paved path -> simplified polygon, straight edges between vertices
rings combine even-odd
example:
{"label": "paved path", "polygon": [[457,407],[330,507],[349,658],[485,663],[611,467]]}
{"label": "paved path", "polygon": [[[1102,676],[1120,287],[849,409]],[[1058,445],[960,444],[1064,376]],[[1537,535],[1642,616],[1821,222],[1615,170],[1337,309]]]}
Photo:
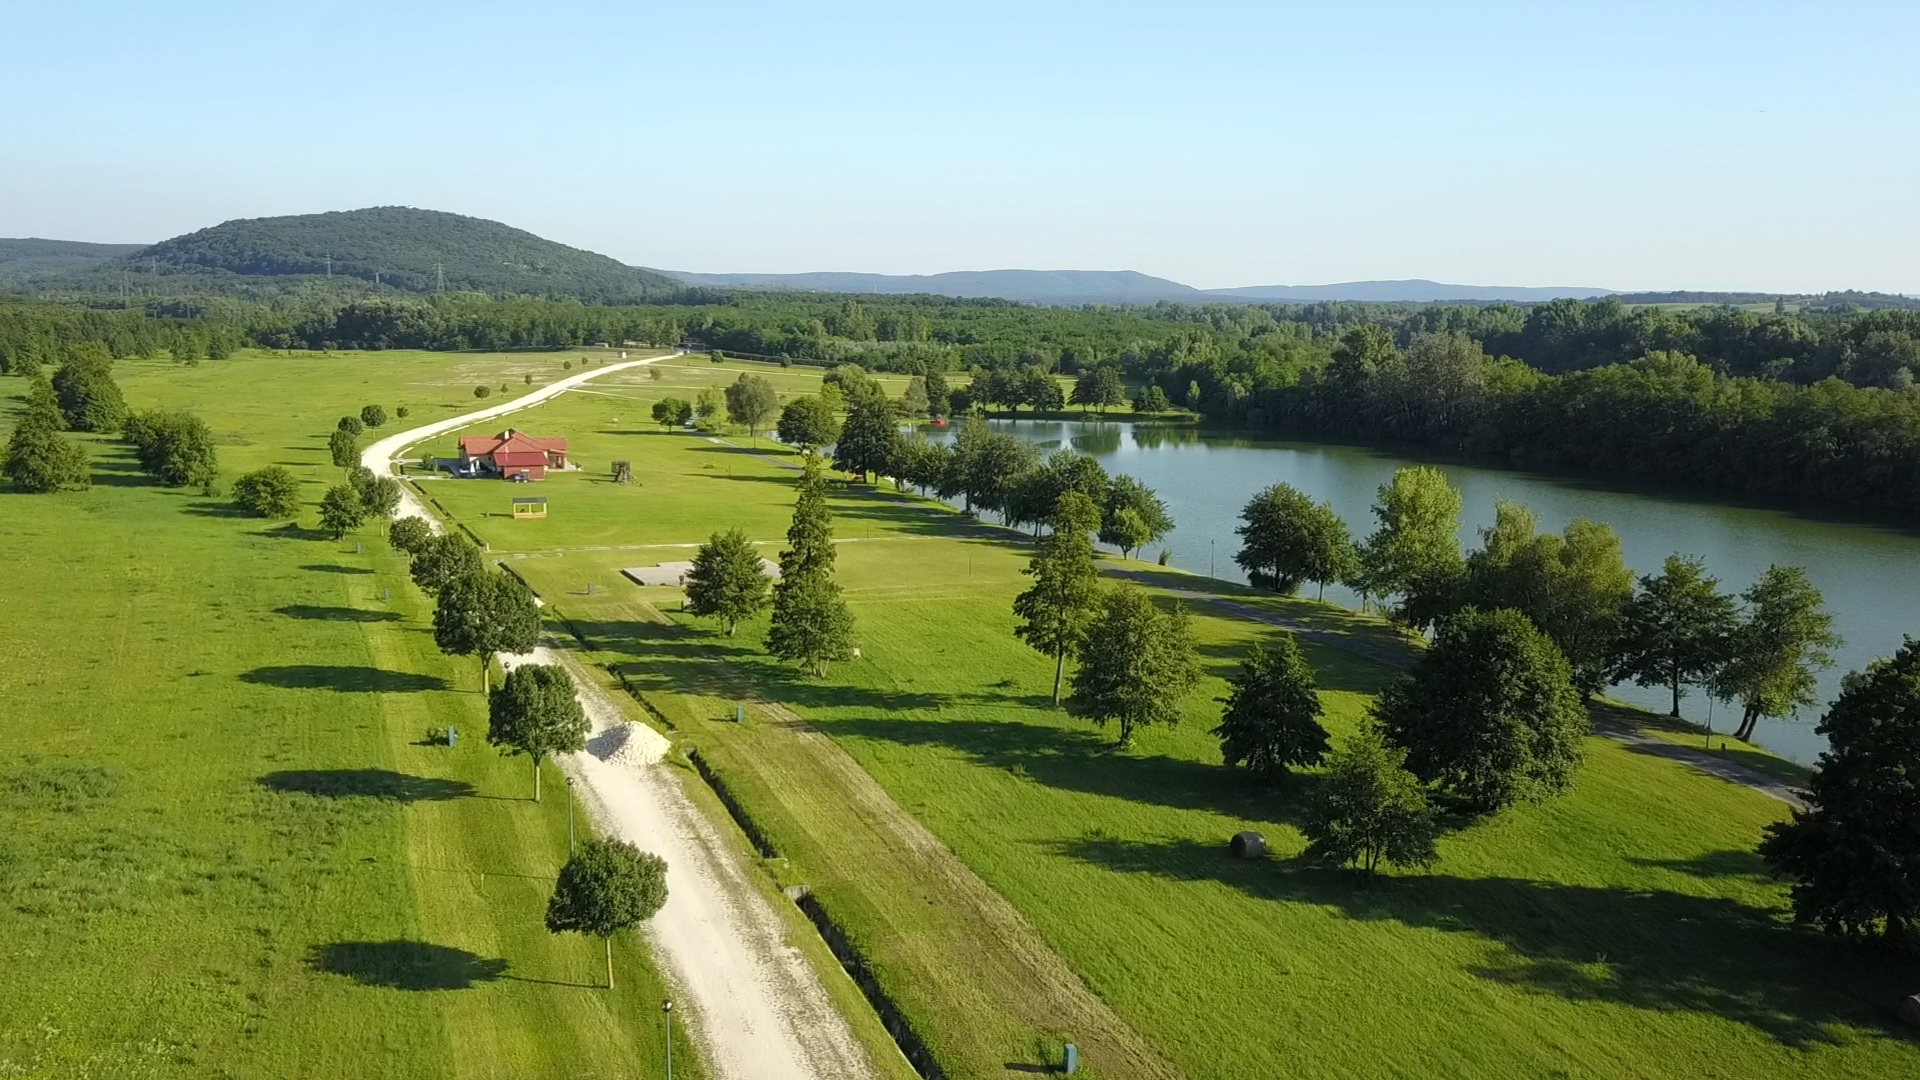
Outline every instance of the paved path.
{"label": "paved path", "polygon": [[[1283,628],[1299,636],[1396,668],[1410,667],[1410,657],[1390,649],[1311,626],[1271,610],[1221,597],[1216,594],[1166,585],[1164,576],[1113,568],[1108,574],[1148,585],[1190,601],[1206,603],[1244,619]],[[1602,722],[1594,724],[1595,733],[1626,745],[1638,752],[1677,761],[1719,778],[1749,788],[1794,807],[1805,808],[1806,803],[1792,787],[1772,778],[1701,750],[1678,745],[1647,734],[1627,724]]]}

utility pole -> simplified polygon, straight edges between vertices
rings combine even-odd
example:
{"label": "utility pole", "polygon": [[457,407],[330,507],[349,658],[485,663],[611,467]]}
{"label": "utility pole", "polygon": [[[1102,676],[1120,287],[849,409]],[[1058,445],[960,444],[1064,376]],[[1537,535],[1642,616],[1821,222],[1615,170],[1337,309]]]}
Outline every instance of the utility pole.
{"label": "utility pole", "polygon": [[569,774],[565,779],[568,796],[569,853],[571,859],[576,851],[574,808],[574,778]]}
{"label": "utility pole", "polygon": [[662,1009],[664,1018],[666,1035],[665,1050],[666,1080],[671,1080],[672,1074],[672,1003],[671,998],[663,1001]]}

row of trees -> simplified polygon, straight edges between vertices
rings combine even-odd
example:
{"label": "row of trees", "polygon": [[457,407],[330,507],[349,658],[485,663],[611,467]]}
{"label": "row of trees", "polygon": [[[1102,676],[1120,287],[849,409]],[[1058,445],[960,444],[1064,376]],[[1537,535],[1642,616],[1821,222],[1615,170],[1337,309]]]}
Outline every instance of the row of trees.
{"label": "row of trees", "polygon": [[1625,565],[1617,536],[1604,524],[1576,519],[1560,535],[1539,532],[1537,516],[1524,506],[1502,501],[1478,551],[1462,554],[1457,539],[1461,498],[1436,469],[1416,467],[1400,470],[1379,492],[1376,530],[1357,545],[1329,504],[1317,503],[1284,483],[1259,492],[1242,510],[1238,562],[1258,586],[1291,593],[1303,583],[1346,583],[1364,595],[1390,600],[1392,616],[1409,627],[1430,630],[1469,610],[1511,609],[1520,612],[1552,640],[1571,665],[1576,686],[1590,695],[1614,680],[1668,688],[1675,716],[1689,688],[1741,705],[1740,738],[1750,738],[1759,718],[1783,716],[1812,703],[1816,675],[1840,643],[1819,593],[1800,568],[1773,566],[1739,597],[1723,593],[1698,559],[1675,555],[1656,573],[1636,580]]}
{"label": "row of trees", "polygon": [[45,493],[63,490],[85,490],[91,483],[89,457],[84,447],[60,434],[68,424],[49,382],[41,375],[30,386],[25,407],[19,415],[8,442],[4,461],[0,466],[10,485],[25,493]]}

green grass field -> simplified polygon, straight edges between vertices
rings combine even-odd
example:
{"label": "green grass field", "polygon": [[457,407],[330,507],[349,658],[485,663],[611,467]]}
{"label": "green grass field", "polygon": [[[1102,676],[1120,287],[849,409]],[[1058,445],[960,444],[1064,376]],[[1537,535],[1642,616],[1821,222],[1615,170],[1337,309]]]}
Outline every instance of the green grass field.
{"label": "green grass field", "polygon": [[[97,481],[92,491],[48,496],[0,494],[0,557],[14,570],[0,578],[0,731],[0,808],[8,825],[0,841],[0,1075],[33,1077],[648,1076],[662,1057],[657,1005],[662,989],[641,941],[625,934],[616,947],[619,989],[601,989],[598,942],[548,935],[540,920],[567,842],[565,800],[530,803],[528,767],[484,745],[485,712],[471,665],[442,658],[427,631],[428,607],[376,530],[342,544],[232,514],[220,500],[150,486],[118,444],[93,439]],[[472,407],[471,385],[561,372],[555,354],[495,356],[395,354],[290,358],[256,355],[191,368],[124,362],[118,372],[131,405],[188,405],[217,432],[225,475],[278,460],[306,478],[309,499],[335,478],[323,445],[334,419],[370,401],[409,406],[416,421]],[[428,728],[453,726],[463,734],[456,748],[423,745]],[[685,1075],[701,1074],[689,1046],[675,1054]],[[6,415],[24,386],[5,380]]]}
{"label": "green grass field", "polygon": [[[1026,553],[1015,540],[914,500],[855,489],[837,494],[841,575],[859,620],[863,657],[814,682],[763,657],[754,625],[730,640],[675,613],[675,593],[628,585],[618,567],[687,556],[684,549],[611,546],[695,543],[719,523],[771,541],[784,528],[792,473],[775,462],[678,436],[625,437],[641,483],[628,511],[557,516],[537,532],[489,518],[496,545],[588,639],[710,761],[785,859],[778,872],[820,893],[954,1076],[994,1075],[1074,1032],[1071,1019],[1004,992],[1000,957],[966,946],[995,914],[898,836],[870,828],[851,782],[781,714],[787,708],[819,730],[997,892],[1125,1025],[1079,1039],[1102,1076],[1159,1075],[1161,1056],[1189,1076],[1837,1077],[1902,1075],[1920,1068],[1920,1049],[1895,1032],[1891,1008],[1915,974],[1907,967],[1791,927],[1784,894],[1751,852],[1762,827],[1786,811],[1766,797],[1597,737],[1571,796],[1504,814],[1448,836],[1432,873],[1396,875],[1371,887],[1291,861],[1303,844],[1295,825],[1312,776],[1269,790],[1221,768],[1211,735],[1223,675],[1264,628],[1197,610],[1196,625],[1211,674],[1178,729],[1147,732],[1132,751],[1046,706],[1050,665],[1013,639],[1010,608]],[[1348,653],[1308,641],[1336,734],[1351,729],[1390,670]],[[1380,625],[1299,601],[1259,600],[1388,646],[1395,636]],[[1256,865],[1231,861],[1224,841],[1245,826],[1265,831],[1279,857]],[[568,399],[528,414],[529,431],[591,423],[594,406]],[[756,702],[747,725],[731,723],[733,703]]]}

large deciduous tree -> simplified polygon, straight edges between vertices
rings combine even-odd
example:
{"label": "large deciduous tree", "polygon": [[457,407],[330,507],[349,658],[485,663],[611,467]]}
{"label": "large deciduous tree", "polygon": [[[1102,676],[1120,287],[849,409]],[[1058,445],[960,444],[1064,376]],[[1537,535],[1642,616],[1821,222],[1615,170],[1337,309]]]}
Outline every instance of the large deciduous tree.
{"label": "large deciduous tree", "polygon": [[1538,801],[1560,793],[1570,785],[1582,758],[1582,740],[1591,729],[1580,692],[1573,686],[1570,666],[1550,639],[1519,612],[1509,609],[1485,612],[1470,609],[1442,624],[1432,645],[1411,672],[1384,691],[1375,703],[1375,716],[1387,740],[1407,749],[1411,771],[1475,811],[1490,812],[1520,801]]}
{"label": "large deciduous tree", "polygon": [[1712,678],[1714,695],[1742,705],[1742,719],[1735,736],[1750,741],[1761,717],[1779,718],[1814,703],[1818,672],[1832,666],[1831,650],[1843,644],[1833,629],[1833,616],[1824,610],[1822,596],[1801,568],[1773,565],[1743,595],[1745,616],[1731,633],[1724,663]]}
{"label": "large deciduous tree", "polygon": [[1106,493],[1098,539],[1121,550],[1123,557],[1131,557],[1134,551],[1165,536],[1173,530],[1175,524],[1164,503],[1151,488],[1132,476],[1120,474],[1112,477]]}
{"label": "large deciduous tree", "polygon": [[1806,791],[1807,809],[1794,811],[1792,821],[1769,825],[1759,853],[1778,872],[1793,880],[1792,899],[1796,916],[1834,934],[1857,937],[1876,935],[1911,948],[1920,922],[1920,640],[1909,638],[1892,658],[1875,661],[1866,670],[1847,676],[1841,693],[1816,729],[1828,742]]}
{"label": "large deciduous tree", "polygon": [[67,360],[55,371],[52,385],[67,426],[74,430],[92,432],[111,432],[119,429],[129,414],[121,392],[111,373],[111,358],[104,348],[94,345],[76,347],[69,351]]}
{"label": "large deciduous tree", "polygon": [[217,460],[212,433],[204,421],[194,414],[180,410],[149,410],[131,416],[123,422],[122,438],[134,446],[144,471],[167,486],[211,486],[217,474]]}
{"label": "large deciduous tree", "polygon": [[1119,748],[1127,748],[1138,728],[1179,723],[1181,701],[1198,682],[1200,671],[1188,614],[1179,604],[1164,613],[1142,589],[1123,585],[1108,589],[1098,616],[1088,629],[1073,678],[1070,702],[1074,710],[1102,728],[1111,723],[1119,725]]}
{"label": "large deciduous tree", "polygon": [[490,663],[496,652],[523,653],[532,650],[538,642],[541,615],[531,592],[520,580],[506,572],[481,569],[452,580],[439,591],[434,617],[434,641],[445,654],[477,656],[483,678],[483,692],[491,690]]}
{"label": "large deciduous tree", "polygon": [[834,446],[834,465],[843,471],[864,474],[871,482],[891,472],[902,441],[892,403],[876,388],[849,395],[847,416]]}
{"label": "large deciduous tree", "polygon": [[1437,862],[1437,819],[1421,781],[1405,767],[1406,750],[1386,744],[1377,730],[1366,726],[1328,756],[1326,772],[1314,793],[1302,830],[1310,842],[1304,857],[1331,866],[1357,865],[1370,877],[1383,864],[1421,868]]}
{"label": "large deciduous tree", "polygon": [[329,452],[331,463],[340,468],[349,468],[359,464],[359,452],[357,439],[352,433],[336,428],[329,436]]}
{"label": "large deciduous tree", "polygon": [[840,437],[841,421],[834,404],[821,395],[807,395],[788,402],[782,410],[776,428],[776,438],[788,445],[816,450],[833,444]]}
{"label": "large deciduous tree", "polygon": [[1379,526],[1359,549],[1362,589],[1374,596],[1399,598],[1394,610],[1395,618],[1406,625],[1427,629],[1442,619],[1455,607],[1453,600],[1464,568],[1457,536],[1462,499],[1436,468],[1416,466],[1398,470],[1389,483],[1379,488],[1379,502],[1373,507]]}
{"label": "large deciduous tree", "polygon": [[737,380],[725,389],[726,408],[731,422],[747,428],[751,436],[756,436],[775,416],[780,408],[778,395],[771,381],[764,377],[743,372]]}
{"label": "large deciduous tree", "polygon": [[1119,371],[1109,364],[1100,364],[1082,371],[1076,380],[1069,403],[1082,406],[1083,410],[1090,407],[1103,416],[1107,409],[1126,403],[1126,390]]}
{"label": "large deciduous tree", "polygon": [[1483,547],[1468,557],[1460,604],[1487,610],[1509,607],[1523,612],[1559,646],[1573,668],[1576,685],[1588,695],[1601,691],[1616,660],[1621,616],[1633,593],[1634,578],[1623,561],[1619,540],[1610,527],[1582,519],[1571,522],[1562,535],[1537,534],[1537,516],[1527,507],[1503,500],[1497,504],[1495,525],[1482,531]]}
{"label": "large deciduous tree", "polygon": [[583,748],[590,725],[578,699],[575,684],[564,667],[550,664],[522,664],[507,673],[502,686],[489,694],[489,743],[532,758],[534,776],[533,801],[540,802],[540,770],[543,759],[552,754],[574,752]]}
{"label": "large deciduous tree", "polygon": [[1242,539],[1242,548],[1234,557],[1254,585],[1290,595],[1305,581],[1316,581],[1323,597],[1325,584],[1350,579],[1358,572],[1358,558],[1345,524],[1328,503],[1315,503],[1307,495],[1284,483],[1276,483],[1255,495],[1243,508],[1236,532]]}
{"label": "large deciduous tree", "polygon": [[615,933],[635,927],[653,917],[667,901],[667,866],[664,860],[623,841],[604,839],[587,839],[562,868],[546,912],[546,927],[553,933],[574,932],[602,938],[609,990],[615,984],[610,940]]}
{"label": "large deciduous tree", "polygon": [[1229,695],[1221,700],[1225,707],[1220,724],[1212,732],[1220,740],[1223,759],[1227,766],[1243,765],[1254,775],[1269,779],[1286,776],[1289,767],[1319,765],[1329,749],[1328,733],[1318,720],[1324,710],[1316,689],[1314,674],[1302,655],[1292,634],[1282,632],[1266,643],[1256,645],[1229,681]]}
{"label": "large deciduous tree", "polygon": [[683,426],[692,418],[693,404],[685,400],[674,397],[666,397],[654,403],[651,409],[651,415],[655,422],[669,429]]}
{"label": "large deciduous tree", "polygon": [[1706,573],[1701,559],[1675,555],[1668,557],[1660,574],[1641,578],[1639,589],[1622,611],[1614,676],[1645,686],[1663,686],[1671,690],[1671,715],[1678,716],[1686,687],[1705,684],[1724,666],[1737,619],[1735,599],[1719,591],[1717,580]]}
{"label": "large deciduous tree", "polygon": [[358,490],[348,482],[331,486],[324,494],[319,504],[319,520],[322,531],[335,540],[340,540],[365,522],[368,510],[361,501]]}
{"label": "large deciduous tree", "polygon": [[718,618],[732,637],[739,623],[754,616],[770,602],[770,585],[763,570],[760,556],[743,531],[737,528],[723,532],[716,532],[698,550],[684,582],[688,612],[697,616]]}
{"label": "large deciduous tree", "polygon": [[1099,611],[1099,576],[1089,532],[1099,516],[1094,502],[1081,492],[1071,491],[1060,494],[1049,522],[1053,531],[1042,540],[1024,572],[1034,583],[1014,600],[1013,610],[1020,621],[1015,635],[1055,661],[1052,700],[1056,708],[1061,702],[1065,658],[1077,652],[1085,641],[1087,629]]}
{"label": "large deciduous tree", "polygon": [[480,549],[462,533],[450,532],[428,538],[410,551],[409,575],[421,589],[431,594],[437,594],[454,580],[484,570],[484,560]]}
{"label": "large deciduous tree", "polygon": [[391,548],[412,557],[420,553],[434,540],[435,535],[426,519],[418,516],[406,516],[394,520],[389,527],[388,537]]}

